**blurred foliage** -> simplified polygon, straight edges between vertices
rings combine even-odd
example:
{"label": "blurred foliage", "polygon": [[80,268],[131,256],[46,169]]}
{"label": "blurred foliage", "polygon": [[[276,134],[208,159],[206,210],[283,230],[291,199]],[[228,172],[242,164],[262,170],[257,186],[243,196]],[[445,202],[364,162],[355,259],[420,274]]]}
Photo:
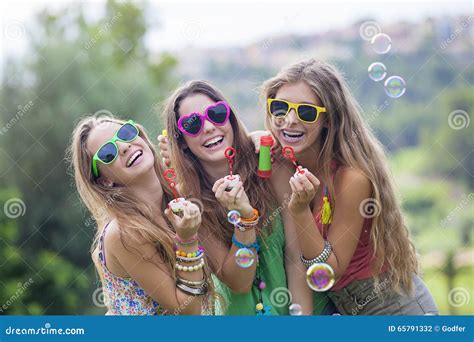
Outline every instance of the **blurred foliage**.
{"label": "blurred foliage", "polygon": [[[10,303],[0,314],[72,314],[103,313],[104,309],[93,306],[92,293],[99,284],[88,252],[96,228],[85,223],[89,216],[77,196],[64,154],[73,128],[80,117],[87,114],[106,115],[110,112],[122,118],[132,118],[147,127],[153,138],[162,127],[157,115],[163,100],[181,79],[204,78],[219,86],[234,104],[250,129],[262,128],[261,106],[257,108],[258,86],[288,62],[270,60],[270,56],[306,56],[319,47],[311,37],[292,36],[270,41],[262,47],[263,62],[257,63],[247,56],[256,56],[255,47],[223,50],[215,53],[203,52],[204,59],[189,55],[193,63],[167,53],[151,54],[145,46],[145,36],[149,29],[146,3],[107,1],[103,17],[95,20],[86,19],[82,5],[73,2],[62,10],[54,12],[46,10],[37,16],[37,24],[30,37],[31,53],[22,60],[6,60],[2,92],[0,125],[9,129],[0,135],[0,206],[13,197],[25,202],[26,214],[15,219],[0,216],[0,304]],[[429,29],[425,35],[414,29],[410,33],[422,35],[414,49],[398,53],[394,44],[394,53],[375,56],[366,52],[367,44],[358,37],[343,36],[320,40],[351,52],[335,56],[330,60],[344,73],[370,127],[387,148],[409,226],[423,261],[427,281],[443,313],[453,312],[448,306],[447,295],[452,286],[466,287],[474,299],[472,279],[474,267],[446,263],[447,256],[473,249],[472,225],[473,219],[473,124],[456,131],[448,124],[449,114],[455,110],[463,110],[470,116],[474,111],[472,49],[456,51],[439,49],[440,38]],[[384,62],[389,73],[403,76],[407,82],[407,93],[399,99],[387,98],[382,85],[367,78],[367,66],[377,60]],[[458,308],[455,313],[473,313],[472,307]],[[28,289],[17,296],[18,289],[31,279]],[[359,26],[350,29],[358,33]]]}
{"label": "blurred foliage", "polygon": [[[4,264],[0,269],[0,303],[4,303],[12,294],[17,283],[32,277],[34,282],[22,298],[9,307],[9,314],[31,313],[38,314],[73,314],[90,312],[93,307],[91,294],[97,282],[89,251],[95,228],[84,223],[89,214],[84,210],[73,185],[73,180],[64,155],[74,126],[82,116],[89,114],[106,115],[112,113],[122,118],[131,118],[143,124],[156,136],[160,126],[156,111],[168,90],[177,84],[172,75],[177,61],[170,55],[150,56],[144,45],[145,25],[144,14],[146,5],[135,3],[121,3],[109,1],[106,6],[103,18],[95,22],[85,21],[82,7],[72,4],[59,13],[42,12],[38,17],[38,30],[32,32],[31,41],[34,51],[23,61],[8,60],[2,91],[2,124],[15,122],[1,138],[0,160],[1,187],[12,187],[26,205],[26,214],[14,220],[2,220],[0,227],[1,241],[7,245],[0,250]],[[12,196],[2,191],[2,203]]]}

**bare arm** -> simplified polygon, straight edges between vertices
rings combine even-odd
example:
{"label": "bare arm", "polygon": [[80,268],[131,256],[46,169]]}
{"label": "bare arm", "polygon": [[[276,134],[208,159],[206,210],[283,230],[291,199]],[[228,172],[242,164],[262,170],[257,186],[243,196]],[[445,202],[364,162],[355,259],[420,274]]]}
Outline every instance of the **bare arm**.
{"label": "bare arm", "polygon": [[278,203],[282,208],[282,213],[285,235],[285,268],[287,277],[288,287],[292,296],[292,301],[301,306],[303,315],[312,315],[313,311],[313,291],[307,286],[305,276],[306,270],[299,258],[301,251],[294,221],[288,209],[289,199],[292,191],[289,185],[289,180],[294,170],[293,166],[280,161],[277,161],[273,166],[272,176],[270,179],[273,190],[277,197]]}
{"label": "bare arm", "polygon": [[[344,169],[339,171],[336,177],[334,197],[337,201],[337,209],[334,214],[328,239],[334,249],[327,262],[334,270],[336,279],[340,278],[346,270],[351,260],[358,243],[364,219],[359,210],[360,203],[371,195],[371,186],[369,180],[357,170],[351,169]],[[324,240],[317,227],[309,206],[319,185],[317,178],[306,170],[305,174],[299,177],[292,177],[290,182],[293,192],[289,208],[297,229],[300,246],[305,259],[313,259],[321,253],[324,247]]]}

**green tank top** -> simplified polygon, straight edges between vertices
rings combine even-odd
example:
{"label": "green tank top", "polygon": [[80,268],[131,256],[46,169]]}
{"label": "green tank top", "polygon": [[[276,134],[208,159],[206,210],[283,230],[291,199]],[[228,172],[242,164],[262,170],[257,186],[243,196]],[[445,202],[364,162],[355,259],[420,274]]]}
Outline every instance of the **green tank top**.
{"label": "green tank top", "polygon": [[[285,238],[281,215],[276,215],[273,220],[273,230],[263,243],[259,237],[258,239],[260,246],[258,272],[260,272],[261,279],[266,283],[266,287],[262,290],[258,290],[258,284],[254,284],[250,292],[243,294],[238,294],[233,292],[213,274],[212,277],[217,291],[221,294],[225,301],[226,309],[217,304],[216,315],[249,316],[256,315],[256,306],[260,301],[260,291],[263,299],[263,303],[267,315],[289,315],[290,295],[287,285],[285,266]],[[314,305],[313,314],[318,315],[324,312],[329,300],[326,294],[314,292],[313,301]]]}

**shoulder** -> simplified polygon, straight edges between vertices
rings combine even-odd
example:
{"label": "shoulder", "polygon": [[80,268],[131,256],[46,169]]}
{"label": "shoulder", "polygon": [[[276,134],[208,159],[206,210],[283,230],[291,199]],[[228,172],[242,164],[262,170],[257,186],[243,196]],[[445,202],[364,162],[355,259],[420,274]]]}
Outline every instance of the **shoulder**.
{"label": "shoulder", "polygon": [[132,251],[139,251],[143,254],[148,249],[154,245],[149,244],[136,234],[133,234],[127,230],[127,227],[121,226],[117,220],[113,219],[107,227],[106,233],[104,237],[104,243],[108,248],[110,254],[118,259],[124,256],[128,255]]}
{"label": "shoulder", "polygon": [[369,196],[372,191],[372,186],[370,181],[368,177],[360,170],[355,168],[343,167],[338,170],[335,176],[334,183],[334,188],[336,197],[343,197],[347,196],[352,197],[365,197]]}

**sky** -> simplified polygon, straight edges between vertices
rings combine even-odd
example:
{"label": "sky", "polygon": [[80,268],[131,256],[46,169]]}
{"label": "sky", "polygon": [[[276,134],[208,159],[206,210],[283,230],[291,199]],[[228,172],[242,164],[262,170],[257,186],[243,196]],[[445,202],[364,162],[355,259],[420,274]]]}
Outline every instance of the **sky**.
{"label": "sky", "polygon": [[[402,0],[389,2],[373,1],[306,1],[302,0],[290,1],[265,0],[215,1],[149,1],[150,8],[147,12],[148,21],[154,28],[146,37],[147,45],[153,51],[174,51],[188,48],[226,47],[243,45],[283,33],[296,33],[301,34],[323,32],[333,28],[342,28],[362,19],[372,18],[382,25],[397,22],[401,20],[416,21],[427,16],[452,16],[462,14],[474,14],[472,1],[457,2],[441,1],[416,1]],[[46,7],[53,11],[59,8],[72,5],[72,1],[7,1],[0,2],[0,21],[2,30],[1,41],[1,61],[6,56],[26,54],[28,50],[27,32],[34,29],[32,22],[34,14]],[[102,15],[104,1],[84,1],[87,17],[93,20]]]}

